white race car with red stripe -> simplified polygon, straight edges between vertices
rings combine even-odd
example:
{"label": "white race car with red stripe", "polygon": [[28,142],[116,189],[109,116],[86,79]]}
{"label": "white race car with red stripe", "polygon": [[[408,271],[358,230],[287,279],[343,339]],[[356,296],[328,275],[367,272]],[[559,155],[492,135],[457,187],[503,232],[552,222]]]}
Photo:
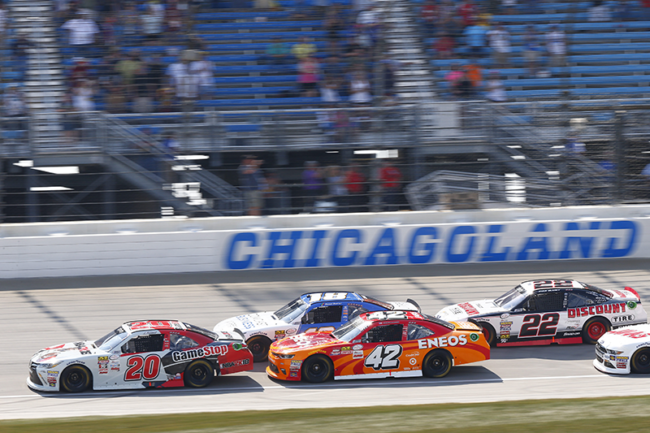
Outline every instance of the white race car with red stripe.
{"label": "white race car with red stripe", "polygon": [[176,387],[180,386],[201,387],[209,385],[215,376],[229,374],[253,369],[253,360],[241,334],[221,332],[216,333],[178,320],[127,322],[98,340],[62,344],[44,349],[36,353],[30,361],[27,385],[36,391],[56,391],[81,392],[87,389],[131,389]]}
{"label": "white race car with red stripe", "polygon": [[588,343],[594,344],[608,331],[613,328],[647,322],[647,316],[637,292],[628,286],[621,290],[605,290],[573,280],[539,280],[523,282],[497,299],[467,302],[447,307],[438,312],[436,317],[448,321],[471,321],[481,325],[486,338],[491,345],[503,346]]}
{"label": "white race car with red stripe", "polygon": [[631,373],[650,374],[650,324],[645,324],[621,328],[607,333],[599,339],[596,348],[596,358],[593,362],[594,367],[602,372],[616,374],[627,374]]}

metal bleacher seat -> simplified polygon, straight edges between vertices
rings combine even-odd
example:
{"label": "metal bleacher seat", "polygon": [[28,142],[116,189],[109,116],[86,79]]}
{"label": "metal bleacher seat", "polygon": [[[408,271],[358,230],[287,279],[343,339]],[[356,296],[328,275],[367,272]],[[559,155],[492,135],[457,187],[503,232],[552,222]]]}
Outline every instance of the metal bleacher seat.
{"label": "metal bleacher seat", "polygon": [[194,30],[200,32],[218,31],[239,30],[247,29],[252,30],[279,29],[286,28],[284,29],[321,28],[323,23],[319,20],[314,20],[310,21],[277,21],[255,22],[216,23],[202,23],[194,25]]}
{"label": "metal bleacher seat", "polygon": [[315,97],[297,97],[293,98],[277,98],[255,99],[236,99],[218,100],[198,101],[196,105],[200,107],[234,107],[257,106],[271,106],[275,107],[288,106],[313,105],[321,105],[322,101],[321,98]]}

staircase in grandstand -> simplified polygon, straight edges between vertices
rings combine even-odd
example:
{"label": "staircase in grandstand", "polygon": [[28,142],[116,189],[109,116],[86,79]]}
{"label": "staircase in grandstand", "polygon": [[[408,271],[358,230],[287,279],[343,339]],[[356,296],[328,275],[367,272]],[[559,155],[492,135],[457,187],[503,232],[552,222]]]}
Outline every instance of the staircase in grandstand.
{"label": "staircase in grandstand", "polygon": [[32,117],[30,139],[32,145],[57,147],[60,143],[62,138],[61,123],[61,116],[58,112],[65,92],[63,73],[57,37],[57,31],[54,19],[54,2],[39,0],[12,0],[8,6],[8,12],[14,35],[25,34],[33,46],[28,51],[28,63],[24,81],[24,93],[29,110]]}

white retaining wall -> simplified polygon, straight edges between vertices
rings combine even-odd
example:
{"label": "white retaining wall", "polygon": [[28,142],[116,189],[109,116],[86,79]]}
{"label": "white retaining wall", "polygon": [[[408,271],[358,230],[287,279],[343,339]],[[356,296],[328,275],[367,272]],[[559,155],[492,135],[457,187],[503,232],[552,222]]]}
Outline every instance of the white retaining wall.
{"label": "white retaining wall", "polygon": [[333,215],[313,215],[192,219],[140,220],[97,222],[14,224],[0,225],[0,278],[9,278],[195,272],[277,268],[371,266],[407,264],[586,259],[650,257],[650,205],[533,209],[513,209],[455,212],[446,211]]}

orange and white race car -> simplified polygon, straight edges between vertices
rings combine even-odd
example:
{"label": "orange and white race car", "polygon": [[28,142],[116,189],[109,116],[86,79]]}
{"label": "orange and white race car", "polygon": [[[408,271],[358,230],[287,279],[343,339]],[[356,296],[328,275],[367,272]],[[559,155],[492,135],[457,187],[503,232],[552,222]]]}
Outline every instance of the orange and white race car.
{"label": "orange and white race car", "polygon": [[471,322],[448,322],[426,315],[409,311],[381,311],[363,314],[331,333],[312,333],[296,335],[274,342],[270,348],[267,375],[276,379],[319,383],[333,378],[337,380],[394,377],[412,377],[423,376],[437,378],[445,377],[453,366],[486,360],[490,358],[490,348],[479,327]]}

